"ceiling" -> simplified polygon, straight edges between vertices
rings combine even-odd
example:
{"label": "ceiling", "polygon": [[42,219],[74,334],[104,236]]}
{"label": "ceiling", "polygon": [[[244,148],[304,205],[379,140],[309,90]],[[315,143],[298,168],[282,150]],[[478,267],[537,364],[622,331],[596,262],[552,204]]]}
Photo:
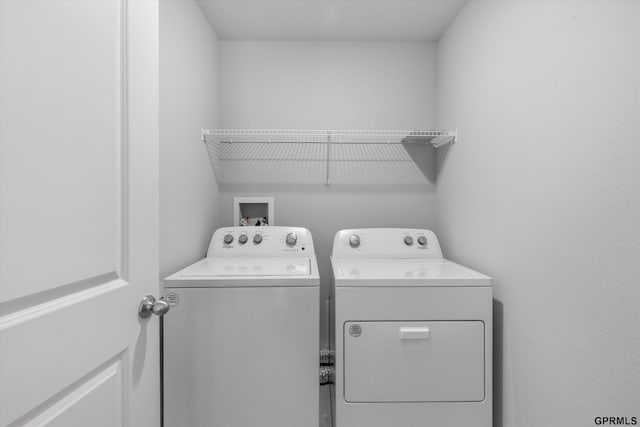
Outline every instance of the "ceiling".
{"label": "ceiling", "polygon": [[220,40],[241,40],[362,41],[375,41],[388,40],[393,41],[420,40],[437,41],[467,1],[465,0],[198,0],[203,11]]}

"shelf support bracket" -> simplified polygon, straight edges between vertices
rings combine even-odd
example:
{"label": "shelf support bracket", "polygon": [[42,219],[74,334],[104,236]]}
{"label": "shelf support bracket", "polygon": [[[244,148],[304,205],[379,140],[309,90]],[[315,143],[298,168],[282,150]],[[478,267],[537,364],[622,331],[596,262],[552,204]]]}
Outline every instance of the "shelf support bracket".
{"label": "shelf support bracket", "polygon": [[330,183],[330,171],[331,149],[331,133],[329,130],[327,133],[326,154],[326,174],[325,185],[329,185]]}

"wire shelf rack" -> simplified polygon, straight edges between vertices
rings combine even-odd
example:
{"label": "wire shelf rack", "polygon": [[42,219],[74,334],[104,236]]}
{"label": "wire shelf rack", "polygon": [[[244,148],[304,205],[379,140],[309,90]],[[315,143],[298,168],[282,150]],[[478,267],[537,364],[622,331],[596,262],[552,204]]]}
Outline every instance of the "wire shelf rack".
{"label": "wire shelf rack", "polygon": [[449,130],[434,131],[416,130],[409,131],[395,130],[324,130],[234,129],[202,129],[202,139],[206,145],[211,163],[219,183],[228,184],[272,183],[281,184],[316,184],[321,183],[366,185],[371,184],[418,184],[426,182],[425,175],[410,153],[409,147],[416,144],[431,145],[437,148],[456,141],[457,132]]}

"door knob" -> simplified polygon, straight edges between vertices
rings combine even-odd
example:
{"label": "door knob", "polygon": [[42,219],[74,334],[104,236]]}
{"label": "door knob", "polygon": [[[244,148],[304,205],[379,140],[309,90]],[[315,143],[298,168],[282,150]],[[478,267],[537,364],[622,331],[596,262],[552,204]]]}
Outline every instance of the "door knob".
{"label": "door knob", "polygon": [[141,318],[149,318],[153,314],[160,316],[162,316],[168,312],[170,308],[169,302],[161,299],[157,300],[151,295],[146,295],[141,301],[139,305],[138,313]]}

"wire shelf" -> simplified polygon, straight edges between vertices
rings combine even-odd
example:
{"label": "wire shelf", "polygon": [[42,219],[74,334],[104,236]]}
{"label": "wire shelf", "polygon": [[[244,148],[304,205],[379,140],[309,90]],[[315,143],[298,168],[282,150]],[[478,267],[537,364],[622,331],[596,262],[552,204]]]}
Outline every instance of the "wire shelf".
{"label": "wire shelf", "polygon": [[272,183],[281,184],[312,184],[325,183],[366,185],[364,184],[418,184],[426,182],[426,176],[408,150],[409,145],[424,144],[436,147],[455,142],[457,131],[445,131],[358,130],[285,130],[267,129],[259,130],[237,129],[203,129],[202,138],[206,145],[211,163],[219,183],[226,184]]}

